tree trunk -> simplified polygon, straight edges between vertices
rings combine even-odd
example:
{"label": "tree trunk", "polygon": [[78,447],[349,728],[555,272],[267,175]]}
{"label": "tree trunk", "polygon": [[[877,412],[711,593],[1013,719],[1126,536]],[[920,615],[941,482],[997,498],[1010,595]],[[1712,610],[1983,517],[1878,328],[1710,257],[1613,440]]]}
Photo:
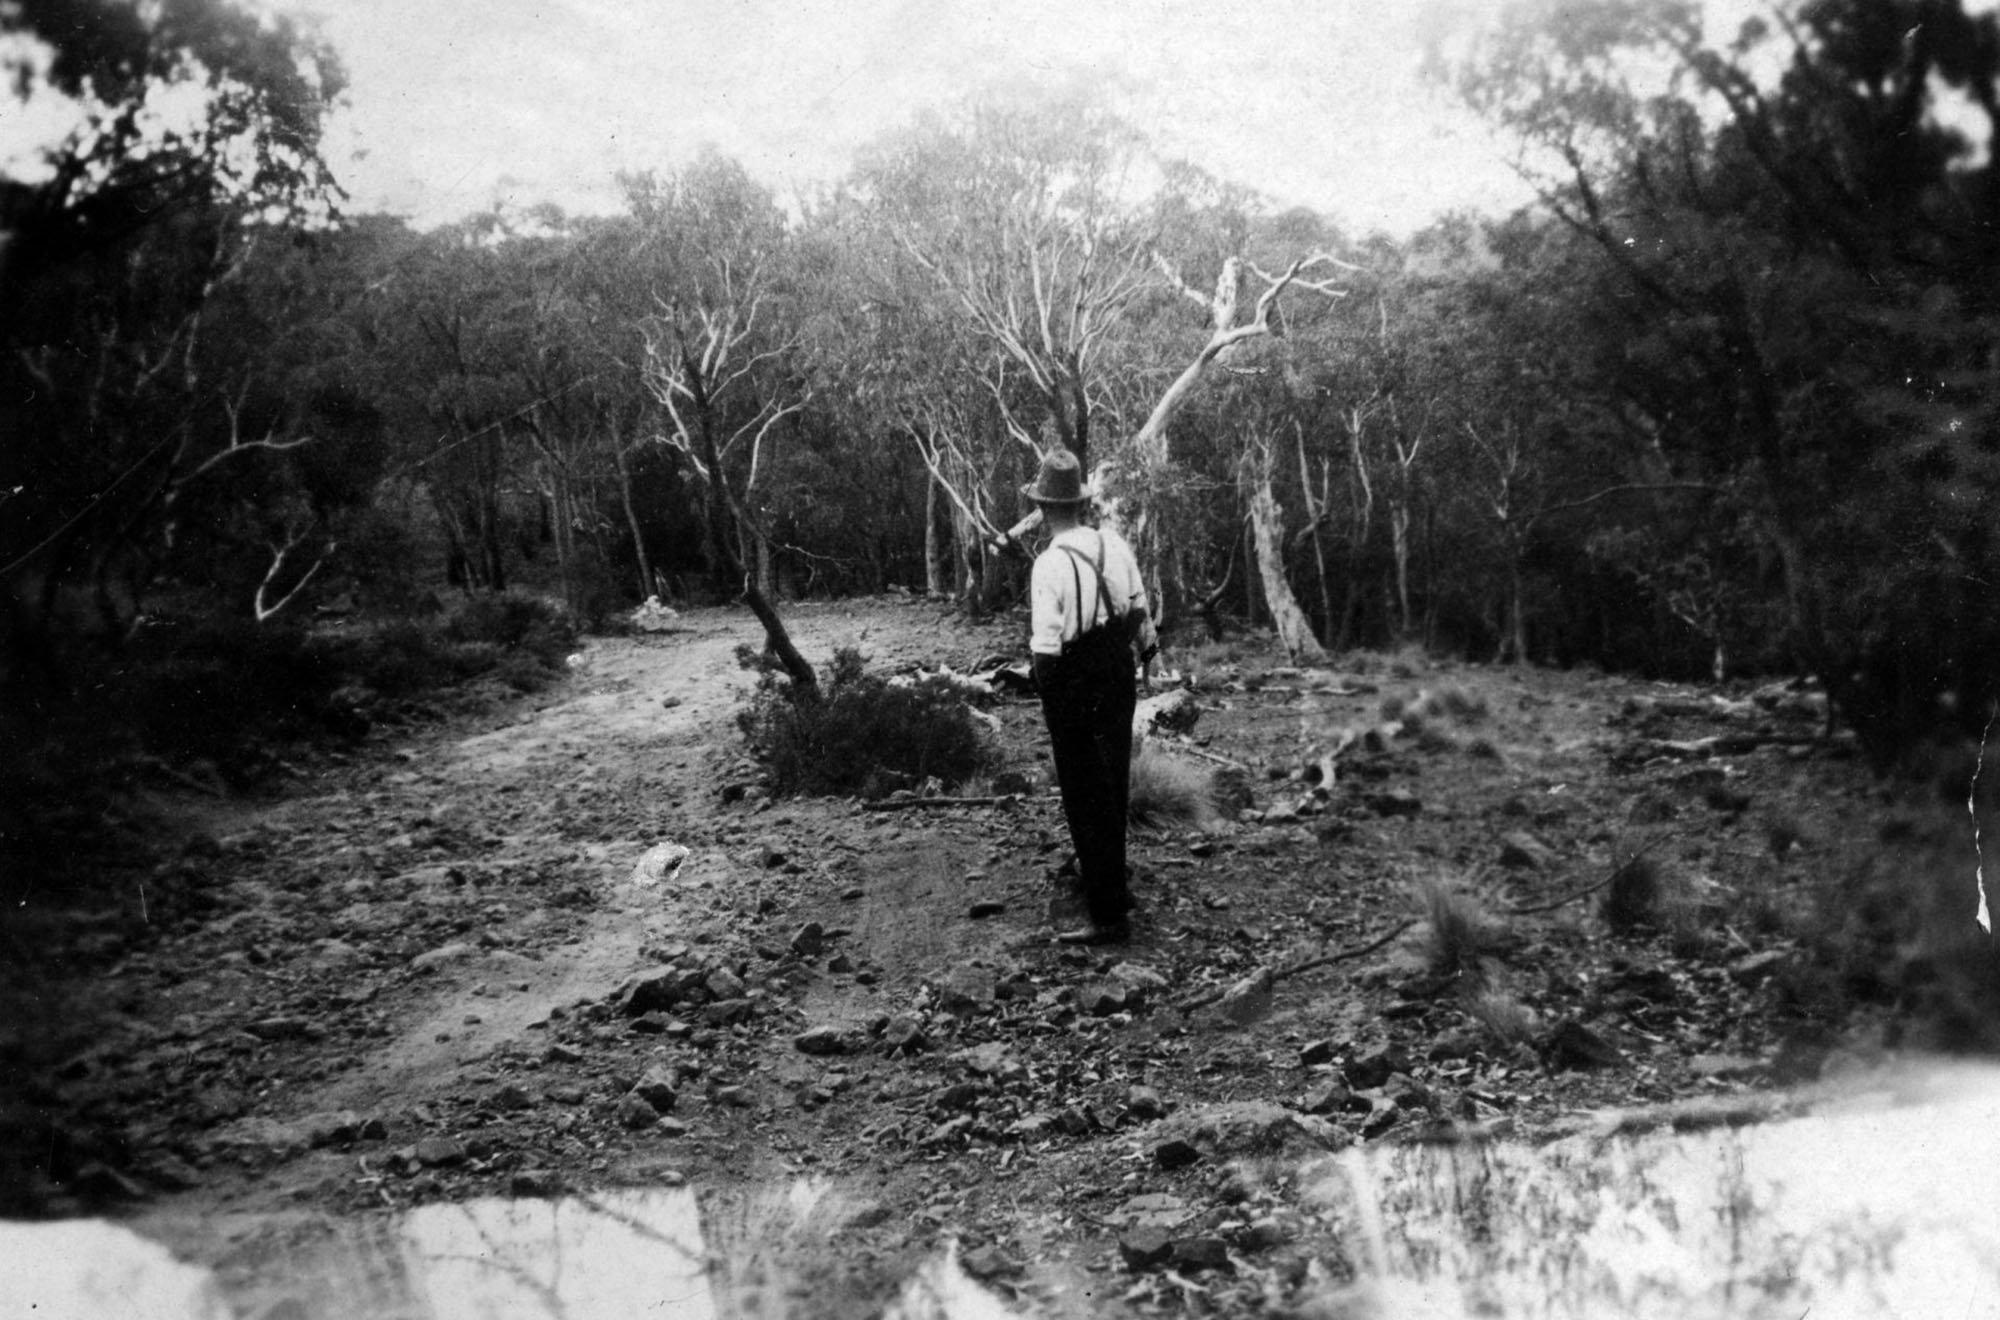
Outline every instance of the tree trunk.
{"label": "tree trunk", "polygon": [[705,484],[709,544],[719,574],[726,574],[740,586],[742,598],[765,629],[767,643],[797,688],[812,694],[818,691],[815,670],[797,650],[779,613],[728,542],[731,526],[754,538],[761,548],[765,540],[749,524],[729,486],[714,435],[712,418],[703,413],[699,431],[707,477]]}
{"label": "tree trunk", "polygon": [[1394,586],[1397,611],[1399,640],[1406,640],[1413,634],[1409,584],[1409,539],[1410,513],[1407,503],[1399,503],[1391,512],[1391,522]]}
{"label": "tree trunk", "polygon": [[1267,464],[1251,501],[1253,538],[1260,572],[1263,579],[1265,602],[1280,640],[1291,660],[1324,660],[1325,653],[1313,632],[1310,621],[1298,604],[1285,574],[1283,546],[1282,512],[1272,491],[1269,468]]}
{"label": "tree trunk", "polygon": [[926,594],[933,597],[945,597],[951,594],[948,551],[941,533],[942,512],[939,508],[939,480],[931,475],[926,481],[924,522],[925,526],[925,555]]}
{"label": "tree trunk", "polygon": [[622,507],[633,544],[640,585],[639,597],[642,602],[648,597],[655,594],[655,581],[634,502],[628,455],[623,447],[615,442],[611,445]]}

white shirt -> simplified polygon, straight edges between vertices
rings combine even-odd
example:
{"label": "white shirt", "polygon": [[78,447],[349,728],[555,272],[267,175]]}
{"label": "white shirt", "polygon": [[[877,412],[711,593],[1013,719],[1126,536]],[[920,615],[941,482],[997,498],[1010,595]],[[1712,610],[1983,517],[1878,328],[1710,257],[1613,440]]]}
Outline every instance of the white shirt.
{"label": "white shirt", "polygon": [[[1077,526],[1056,535],[1034,562],[1031,579],[1031,652],[1044,655],[1059,655],[1065,644],[1098,625],[1105,610],[1093,569],[1102,545],[1105,587],[1115,612],[1148,611],[1147,597],[1135,556],[1127,543],[1114,531]],[[1071,547],[1083,558],[1081,563],[1062,547]],[[1141,632],[1150,637],[1151,625],[1149,616]]]}

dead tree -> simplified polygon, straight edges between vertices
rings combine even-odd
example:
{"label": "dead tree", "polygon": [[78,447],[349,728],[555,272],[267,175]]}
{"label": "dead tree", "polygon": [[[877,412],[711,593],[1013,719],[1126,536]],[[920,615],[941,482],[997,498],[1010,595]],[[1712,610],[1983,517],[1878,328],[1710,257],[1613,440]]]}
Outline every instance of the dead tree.
{"label": "dead tree", "polygon": [[[1282,273],[1273,273],[1233,255],[1225,260],[1212,292],[1204,292],[1189,283],[1172,263],[1155,253],[1154,266],[1174,290],[1203,309],[1209,320],[1210,336],[1156,401],[1132,442],[1133,461],[1145,472],[1163,469],[1169,457],[1168,428],[1174,416],[1189,399],[1207,371],[1230,350],[1247,341],[1279,333],[1273,317],[1281,296],[1293,288],[1313,291],[1331,299],[1345,296],[1330,276],[1318,279],[1305,278],[1309,273],[1330,269],[1360,269],[1323,252],[1295,259]],[[1149,528],[1146,509],[1131,516],[1114,506],[1109,510],[1114,521],[1128,524],[1140,541],[1146,539]],[[1040,523],[1040,511],[1032,511],[1001,536],[1003,543],[1024,537]],[[1248,278],[1262,283],[1247,320],[1241,319],[1241,294]],[[1100,489],[1109,469],[1100,463],[1096,476]]]}
{"label": "dead tree", "polygon": [[[707,546],[720,572],[740,584],[740,597],[764,627],[769,647],[797,687],[817,691],[816,673],[797,649],[754,568],[768,548],[768,538],[749,512],[747,497],[755,482],[764,444],[779,421],[803,407],[803,399],[783,404],[759,391],[795,345],[789,340],[761,341],[758,326],[765,306],[756,268],[739,279],[728,262],[720,263],[722,297],[692,308],[665,301],[645,325],[646,358],[643,375],[648,389],[667,411],[673,429],[663,439],[685,457],[703,489]],[[729,464],[734,461],[745,470],[742,492],[733,487]]]}

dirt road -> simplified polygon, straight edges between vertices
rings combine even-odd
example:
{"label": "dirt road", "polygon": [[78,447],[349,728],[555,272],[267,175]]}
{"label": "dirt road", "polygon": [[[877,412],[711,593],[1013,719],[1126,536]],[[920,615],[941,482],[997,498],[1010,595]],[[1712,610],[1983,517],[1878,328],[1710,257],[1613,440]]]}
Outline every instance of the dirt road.
{"label": "dirt road", "polygon": [[[1811,860],[1873,839],[1881,807],[1858,769],[1792,738],[1783,714],[1629,681],[1362,656],[1339,672],[1287,670],[1254,647],[1188,652],[1181,668],[1203,706],[1201,763],[1247,766],[1252,808],[1211,832],[1139,832],[1143,909],[1133,945],[1104,953],[1058,949],[1047,938],[1064,831],[1045,790],[1007,806],[873,812],[852,801],[763,799],[736,730],[748,616],[702,611],[668,634],[590,641],[566,685],[490,720],[381,741],[269,801],[193,804],[182,856],[153,876],[152,926],[87,987],[105,1006],[33,1056],[33,1094],[68,1152],[49,1209],[110,1208],[263,1305],[273,1265],[345,1239],[357,1217],[476,1199],[686,1187],[698,1197],[727,1314],[760,1297],[794,1314],[868,1315],[949,1241],[977,1275],[1051,1315],[1176,1306],[1176,1277],[1226,1295],[1282,1297],[1347,1270],[1339,1225],[1300,1203],[1296,1158],[1453,1128],[1542,1133],[1580,1110],[1737,1092],[1817,1065],[1782,1046],[1770,996],[1794,944],[1783,927],[1606,935],[1593,901],[1562,902],[1644,845],[1704,885],[1796,890]],[[810,658],[852,645],[890,672],[1019,650],[1017,625],[971,629],[934,604],[793,606],[788,618]],[[1425,926],[1363,959],[1260,985],[1253,974],[1366,940],[1407,917],[1413,880],[1444,875],[1480,901],[1490,921],[1481,974],[1490,1009],[1433,975]],[[990,706],[999,768],[1048,784],[1037,707],[1004,699]],[[1729,756],[1656,750],[1716,730],[1760,730]],[[1301,772],[1362,730],[1330,787]],[[676,860],[648,884],[634,870],[664,844]]]}

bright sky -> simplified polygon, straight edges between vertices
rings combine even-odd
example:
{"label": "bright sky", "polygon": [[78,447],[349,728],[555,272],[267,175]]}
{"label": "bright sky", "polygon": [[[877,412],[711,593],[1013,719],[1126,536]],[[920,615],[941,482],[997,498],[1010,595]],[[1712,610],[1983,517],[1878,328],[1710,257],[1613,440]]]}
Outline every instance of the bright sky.
{"label": "bright sky", "polygon": [[894,0],[279,0],[288,9],[318,13],[351,72],[351,106],[328,145],[353,210],[389,210],[428,224],[491,205],[552,200],[574,212],[610,209],[615,171],[673,167],[710,143],[779,189],[837,178],[862,144],[926,106],[949,103],[985,83],[1096,82],[1159,149],[1275,197],[1330,212],[1350,227],[1406,233],[1449,207],[1508,208],[1526,198],[1495,144],[1419,80],[1425,33],[1458,30],[1491,12],[1496,0]]}

